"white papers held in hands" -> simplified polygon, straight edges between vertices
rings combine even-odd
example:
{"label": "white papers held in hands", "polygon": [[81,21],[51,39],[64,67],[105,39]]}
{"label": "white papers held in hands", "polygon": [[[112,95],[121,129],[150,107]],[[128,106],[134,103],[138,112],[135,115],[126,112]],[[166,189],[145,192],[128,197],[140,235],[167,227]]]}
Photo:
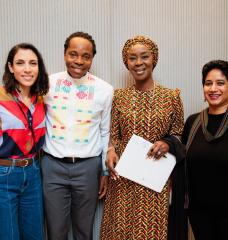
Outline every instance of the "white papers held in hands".
{"label": "white papers held in hands", "polygon": [[174,156],[168,153],[163,157],[158,160],[151,158],[146,157],[149,150],[153,144],[138,136],[134,134],[129,141],[126,147],[115,168],[119,175],[135,182],[151,189],[157,192],[161,192],[169,177],[176,163],[176,160]]}

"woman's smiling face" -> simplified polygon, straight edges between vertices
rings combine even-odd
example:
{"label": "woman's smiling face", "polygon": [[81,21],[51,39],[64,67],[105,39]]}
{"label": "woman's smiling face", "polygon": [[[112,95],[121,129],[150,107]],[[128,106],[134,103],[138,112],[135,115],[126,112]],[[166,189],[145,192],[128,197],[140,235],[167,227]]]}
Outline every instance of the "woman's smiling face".
{"label": "woman's smiling face", "polygon": [[213,70],[209,71],[205,79],[204,88],[203,86],[204,94],[205,98],[209,105],[209,110],[210,112],[210,108],[216,110],[216,112],[221,112],[221,113],[225,112],[228,106],[228,79],[223,74],[221,70],[217,69],[211,69]]}
{"label": "woman's smiling face", "polygon": [[145,45],[141,44],[135,44],[129,49],[127,57],[127,62],[128,68],[131,73],[136,81],[147,81],[152,79],[153,62],[153,56],[151,52]]}

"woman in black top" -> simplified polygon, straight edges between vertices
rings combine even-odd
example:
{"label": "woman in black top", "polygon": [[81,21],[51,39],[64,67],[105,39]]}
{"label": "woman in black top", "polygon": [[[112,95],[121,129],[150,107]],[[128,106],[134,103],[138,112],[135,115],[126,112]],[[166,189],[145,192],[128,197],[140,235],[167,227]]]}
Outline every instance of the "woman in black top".
{"label": "woman in black top", "polygon": [[187,168],[188,192],[189,202],[188,215],[193,231],[196,240],[228,240],[228,234],[227,230],[228,224],[228,193],[227,189],[228,179],[228,61],[216,60],[205,64],[202,71],[202,79],[204,95],[209,107],[200,113],[192,115],[187,119],[184,129],[183,136],[183,141],[186,145],[187,151]]}

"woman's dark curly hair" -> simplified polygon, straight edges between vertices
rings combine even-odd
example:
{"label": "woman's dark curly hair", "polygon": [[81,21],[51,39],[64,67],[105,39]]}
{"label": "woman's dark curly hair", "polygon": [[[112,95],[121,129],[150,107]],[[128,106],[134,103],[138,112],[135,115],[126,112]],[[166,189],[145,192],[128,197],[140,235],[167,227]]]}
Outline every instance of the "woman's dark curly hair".
{"label": "woman's dark curly hair", "polygon": [[30,94],[32,95],[41,96],[47,94],[49,87],[49,85],[48,74],[47,74],[43,59],[40,53],[37,49],[36,47],[29,43],[21,43],[16,45],[9,51],[6,63],[5,64],[5,71],[3,75],[3,83],[6,90],[6,92],[11,93],[16,90],[20,90],[18,88],[18,83],[14,76],[14,74],[10,72],[9,66],[9,62],[13,67],[13,61],[16,54],[20,49],[28,50],[28,49],[34,52],[38,59],[38,70],[39,70],[37,79],[35,83],[32,86],[30,90]]}
{"label": "woman's dark curly hair", "polygon": [[228,81],[228,61],[220,60],[213,60],[209,62],[204,65],[202,71],[202,82],[203,86],[205,84],[205,80],[207,76],[207,75],[211,70],[215,69],[219,69],[226,78]]}

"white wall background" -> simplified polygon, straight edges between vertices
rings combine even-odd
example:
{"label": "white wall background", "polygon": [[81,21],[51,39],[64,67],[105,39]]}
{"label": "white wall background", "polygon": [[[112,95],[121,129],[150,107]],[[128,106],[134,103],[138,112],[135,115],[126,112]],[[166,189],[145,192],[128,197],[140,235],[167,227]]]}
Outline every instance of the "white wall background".
{"label": "white wall background", "polygon": [[228,59],[228,0],[223,0],[0,0],[0,28],[1,32],[0,45],[0,77],[2,75],[6,57],[10,48],[18,42],[27,41],[36,45],[43,55],[49,74],[64,69],[63,52],[63,44],[67,36],[75,31],[81,30],[90,33],[96,41],[98,53],[94,60],[92,71],[116,87],[124,87],[129,84],[129,75],[122,62],[121,53],[123,45],[127,39],[137,34],[144,34],[154,39],[159,46],[160,56],[158,64],[154,72],[154,78],[160,83],[169,87],[181,89],[185,110],[185,117],[194,112],[200,110],[203,104],[201,81],[201,69],[204,63],[213,59]]}
{"label": "white wall background", "polygon": [[[203,64],[212,59],[228,59],[228,0],[223,0],[0,0],[0,76],[2,76],[7,54],[12,45],[24,41],[33,43],[41,52],[45,60],[49,74],[65,69],[63,58],[63,45],[67,36],[73,32],[80,30],[90,33],[95,39],[98,51],[93,63],[92,72],[110,83],[116,88],[127,86],[131,81],[127,71],[122,63],[121,52],[123,45],[127,39],[137,34],[147,35],[156,41],[159,46],[160,52],[159,62],[154,72],[154,77],[156,81],[168,87],[181,89],[185,112],[185,118],[190,114],[199,110],[204,107],[201,82],[201,71]],[[96,218],[99,222],[100,215]]]}

